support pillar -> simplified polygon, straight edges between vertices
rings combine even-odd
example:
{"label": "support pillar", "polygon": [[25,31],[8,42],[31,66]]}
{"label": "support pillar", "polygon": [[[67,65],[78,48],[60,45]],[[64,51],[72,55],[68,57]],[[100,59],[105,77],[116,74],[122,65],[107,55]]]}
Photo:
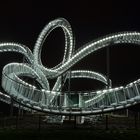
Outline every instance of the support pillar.
{"label": "support pillar", "polygon": [[136,112],[135,111],[134,119],[135,129],[137,130],[138,129],[137,122],[137,117],[138,113]]}
{"label": "support pillar", "polygon": [[108,130],[108,115],[106,115],[105,118],[105,129]]}
{"label": "support pillar", "polygon": [[39,133],[41,130],[41,115],[39,113],[39,117],[38,128]]}
{"label": "support pillar", "polygon": [[14,102],[12,98],[11,97],[10,109],[10,117],[14,116],[13,115],[13,111],[14,107],[13,106]]}

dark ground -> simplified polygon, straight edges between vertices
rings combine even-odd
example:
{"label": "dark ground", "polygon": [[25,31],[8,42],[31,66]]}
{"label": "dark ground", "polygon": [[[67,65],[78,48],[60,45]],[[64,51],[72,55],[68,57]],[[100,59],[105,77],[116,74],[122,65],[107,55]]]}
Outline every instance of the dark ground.
{"label": "dark ground", "polygon": [[40,132],[40,133],[37,131],[28,130],[28,131],[23,130],[19,131],[11,130],[1,130],[0,133],[0,139],[2,139],[9,140],[7,139],[14,140],[30,140],[32,139],[37,140],[58,139],[56,140],[62,139],[60,140],[67,139],[77,139],[75,140],[82,139],[90,139],[99,140],[97,139],[104,140],[106,139],[111,140],[138,140],[140,137],[140,130],[127,130],[123,131],[115,130],[107,130],[109,131],[101,130],[90,129],[85,130],[79,129],[56,129],[52,130],[48,130]]}
{"label": "dark ground", "polygon": [[32,114],[24,114],[24,116],[20,116],[17,121],[17,116],[9,117],[2,117],[1,115],[0,122],[0,140],[30,140],[32,139],[37,140],[46,140],[51,139],[51,140],[55,139],[59,140],[59,139],[63,140],[64,139],[81,140],[86,139],[103,140],[107,139],[108,140],[136,140],[140,139],[140,117],[138,113],[135,121],[135,119],[134,112],[130,111],[129,112],[129,116],[119,115],[121,112],[121,114],[124,112],[120,111],[119,113],[111,115],[112,114],[108,114],[108,124],[106,128],[106,115],[103,116],[102,119],[95,122],[94,123],[90,122],[86,122],[84,125],[76,124],[73,122],[69,123],[64,122],[64,124],[49,124],[43,121],[44,119],[44,115],[41,116],[39,125],[39,114],[34,115]]}

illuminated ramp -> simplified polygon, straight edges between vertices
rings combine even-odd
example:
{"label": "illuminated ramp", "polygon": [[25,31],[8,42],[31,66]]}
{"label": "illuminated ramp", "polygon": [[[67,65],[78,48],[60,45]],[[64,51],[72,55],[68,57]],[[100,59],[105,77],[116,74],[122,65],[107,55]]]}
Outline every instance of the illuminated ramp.
{"label": "illuminated ramp", "polygon": [[[67,115],[79,115],[98,114],[119,109],[126,108],[135,104],[139,103],[140,99],[139,91],[140,89],[140,80],[135,81],[123,87],[111,88],[111,80],[108,81],[107,77],[104,75],[94,71],[84,70],[72,70],[72,67],[86,56],[96,52],[96,51],[108,46],[113,47],[113,44],[120,44],[124,43],[135,44],[140,45],[140,32],[123,32],[109,35],[92,41],[84,45],[77,50],[75,50],[75,46],[71,27],[67,20],[60,18],[50,22],[50,23],[46,25],[40,34],[35,44],[33,52],[28,48],[24,45],[15,43],[0,43],[0,52],[8,52],[6,51],[21,53],[24,57],[26,59],[26,63],[10,63],[4,66],[2,74],[2,87],[8,93],[6,100],[11,97],[25,106],[39,111],[46,112],[54,114]],[[57,27],[61,27],[64,32],[65,38],[65,48],[62,62],[56,66],[52,68],[48,68],[44,66],[41,61],[41,52],[43,44],[48,35]],[[61,90],[62,85],[66,83],[67,80],[74,78],[84,78],[101,81],[108,89],[105,89],[88,93],[84,92],[79,92],[75,93],[70,91],[66,92]],[[33,78],[40,86],[38,87],[32,83],[27,82],[23,77]],[[48,82],[52,79],[57,79],[52,89],[50,87]],[[1,92],[1,101],[5,95]],[[63,78],[63,83],[62,82],[62,76]]]}
{"label": "illuminated ramp", "polygon": [[140,84],[140,80],[134,81],[136,82],[131,83],[125,87],[123,87],[111,88],[107,90],[97,91],[97,95],[93,98],[91,98],[85,101],[82,101],[86,109],[87,108],[93,108],[98,110],[102,109],[102,111],[113,111],[113,110],[125,108],[140,102],[140,90],[139,92]]}

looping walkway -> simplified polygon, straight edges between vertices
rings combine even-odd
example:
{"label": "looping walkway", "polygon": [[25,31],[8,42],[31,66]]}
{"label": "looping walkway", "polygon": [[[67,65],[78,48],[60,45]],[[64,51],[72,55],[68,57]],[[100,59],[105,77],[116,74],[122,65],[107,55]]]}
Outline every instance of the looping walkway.
{"label": "looping walkway", "polygon": [[[140,45],[140,32],[122,32],[114,34],[109,35],[90,42],[84,45],[77,50],[75,50],[74,41],[71,27],[69,23],[65,18],[59,18],[54,20],[47,24],[41,32],[35,44],[33,52],[27,47],[21,44],[13,43],[0,43],[0,52],[14,52],[21,53],[27,61],[26,63],[12,63],[8,64],[3,68],[2,77],[2,86],[4,90],[9,94],[7,95],[0,93],[1,98],[0,99],[8,103],[11,96],[17,101],[26,106],[43,112],[47,112],[56,114],[67,115],[80,115],[99,114],[105,112],[113,111],[118,109],[125,108],[131,106],[140,102],[140,81],[139,79],[123,87],[111,88],[111,79],[109,84],[106,76],[97,72],[93,71],[83,70],[71,70],[71,74],[69,71],[72,67],[86,56],[96,52],[98,50],[108,46],[112,46],[112,44],[118,44],[127,43]],[[41,61],[41,52],[43,44],[48,36],[54,29],[59,27],[62,28],[64,32],[65,38],[65,49],[63,59],[61,63],[56,66],[52,68],[48,68],[44,66]],[[68,78],[86,78],[100,81],[110,88],[108,89],[101,90],[89,93],[83,92],[78,92],[73,101],[72,96],[74,93],[61,92],[62,74],[64,77],[64,85]],[[35,86],[25,81],[21,78],[23,76],[34,78],[41,86],[40,90]],[[51,90],[49,84],[49,79],[54,79],[52,78],[57,78],[53,88]]]}

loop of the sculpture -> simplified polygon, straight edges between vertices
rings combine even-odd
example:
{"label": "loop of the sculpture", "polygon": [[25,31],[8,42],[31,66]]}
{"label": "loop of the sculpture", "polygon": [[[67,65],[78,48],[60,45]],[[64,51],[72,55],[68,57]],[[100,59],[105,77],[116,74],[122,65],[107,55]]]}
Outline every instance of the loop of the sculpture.
{"label": "loop of the sculpture", "polygon": [[[58,18],[60,19],[57,19],[53,21],[52,21],[48,24],[47,24],[40,34],[36,42],[34,49],[34,61],[35,65],[39,65],[40,68],[43,69],[44,72],[47,77],[51,74],[50,73],[52,73],[52,75],[56,75],[54,74],[59,72],[55,70],[56,68],[56,67],[49,69],[48,69],[42,65],[41,58],[41,52],[43,44],[48,35],[56,28],[61,27],[63,29],[65,37],[65,49],[64,53],[63,60],[60,64],[57,65],[57,67],[62,65],[62,64],[68,60],[72,57],[72,54],[74,50],[72,49],[74,49],[73,40],[73,36],[71,27],[68,21],[62,18]],[[47,74],[49,73],[49,75]]]}
{"label": "loop of the sculpture", "polygon": [[30,49],[24,45],[22,44],[10,42],[6,43],[0,43],[0,52],[16,52],[22,54],[28,62],[28,63],[33,64],[33,55]]}

